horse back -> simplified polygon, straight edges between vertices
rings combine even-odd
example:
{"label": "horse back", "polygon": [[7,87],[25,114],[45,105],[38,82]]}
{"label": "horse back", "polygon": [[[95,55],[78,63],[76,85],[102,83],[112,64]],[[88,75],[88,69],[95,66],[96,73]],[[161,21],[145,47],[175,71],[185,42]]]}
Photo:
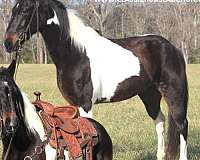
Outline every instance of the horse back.
{"label": "horse back", "polygon": [[109,135],[104,127],[98,122],[93,119],[87,118],[92,124],[96,130],[98,134],[98,143],[95,147],[94,145],[93,154],[93,160],[112,160],[113,151],[112,142],[112,141]]}
{"label": "horse back", "polygon": [[154,82],[158,82],[166,70],[170,71],[171,72],[176,72],[176,74],[180,73],[183,68],[185,68],[185,63],[183,55],[180,50],[179,50],[167,40],[161,36],[157,35],[147,35],[145,36],[138,36],[121,39],[109,39],[113,42],[131,51],[134,55],[138,57],[141,64],[141,77],[148,78],[152,81]]}

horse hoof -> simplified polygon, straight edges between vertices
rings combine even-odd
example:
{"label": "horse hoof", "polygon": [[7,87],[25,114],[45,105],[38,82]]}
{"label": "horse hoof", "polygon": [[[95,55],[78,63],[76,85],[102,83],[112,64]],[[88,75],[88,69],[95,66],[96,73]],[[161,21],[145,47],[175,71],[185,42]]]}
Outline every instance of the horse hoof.
{"label": "horse hoof", "polygon": [[157,155],[157,160],[165,160],[165,154],[159,154],[161,155]]}

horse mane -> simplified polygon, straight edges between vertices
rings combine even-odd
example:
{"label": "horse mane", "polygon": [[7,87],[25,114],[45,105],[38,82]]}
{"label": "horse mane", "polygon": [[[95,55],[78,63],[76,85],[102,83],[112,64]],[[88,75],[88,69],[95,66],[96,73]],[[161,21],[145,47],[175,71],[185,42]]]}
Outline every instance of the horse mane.
{"label": "horse mane", "polygon": [[69,25],[67,17],[67,13],[65,5],[61,2],[57,0],[52,0],[54,1],[51,1],[50,5],[52,8],[56,13],[59,21],[60,27],[61,34],[60,32],[61,37],[63,40],[67,40],[69,37],[68,31],[69,29]]}
{"label": "horse mane", "polygon": [[36,110],[35,106],[32,104],[24,92],[21,92],[22,94],[23,99],[24,103],[25,118],[25,122],[28,129],[34,133],[36,133],[37,131],[37,133],[40,137],[41,140],[45,139],[44,138],[45,132],[44,133],[44,128],[42,122],[37,113]]}
{"label": "horse mane", "polygon": [[93,43],[100,37],[101,37],[94,29],[86,25],[85,25],[84,21],[80,18],[75,10],[68,9],[67,11],[68,15],[69,25],[69,33],[70,37],[74,43],[80,50],[83,50],[88,47],[87,46],[92,44]]}
{"label": "horse mane", "polygon": [[86,48],[87,44],[93,42],[98,38],[101,37],[94,29],[86,25],[82,19],[81,19],[76,11],[72,9],[67,9],[62,2],[61,2],[57,0],[53,0],[55,3],[51,6],[55,11],[57,15],[59,21],[61,33],[62,38],[64,38],[64,40],[68,40],[70,38],[73,43],[82,51]]}

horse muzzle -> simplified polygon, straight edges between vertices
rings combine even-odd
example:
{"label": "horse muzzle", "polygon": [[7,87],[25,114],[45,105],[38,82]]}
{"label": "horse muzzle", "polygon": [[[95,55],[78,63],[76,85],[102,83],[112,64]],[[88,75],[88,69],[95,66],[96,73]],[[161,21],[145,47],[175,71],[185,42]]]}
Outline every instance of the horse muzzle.
{"label": "horse muzzle", "polygon": [[16,34],[6,34],[5,37],[5,41],[4,39],[3,45],[5,49],[8,53],[10,53],[17,50],[20,46],[21,42],[24,41],[24,38],[21,38],[23,34],[18,34],[20,35]]}
{"label": "horse muzzle", "polygon": [[3,117],[2,120],[2,126],[1,126],[4,131],[7,135],[14,133],[18,126],[18,120],[16,116],[12,117],[5,116],[7,117]]}

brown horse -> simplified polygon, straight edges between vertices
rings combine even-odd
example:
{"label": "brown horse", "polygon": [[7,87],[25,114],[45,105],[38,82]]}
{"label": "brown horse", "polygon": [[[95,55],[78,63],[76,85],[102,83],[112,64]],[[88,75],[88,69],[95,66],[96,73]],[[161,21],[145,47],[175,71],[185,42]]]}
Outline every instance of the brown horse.
{"label": "brown horse", "polygon": [[[154,120],[158,137],[158,144],[157,159],[164,159],[165,155],[167,153],[167,158],[171,160],[175,159],[178,151],[178,146],[180,141],[180,160],[187,160],[187,144],[188,122],[186,117],[187,113],[188,92],[184,58],[181,52],[167,40],[160,36],[156,35],[152,35],[133,37],[122,39],[110,40],[101,36],[93,29],[85,25],[75,12],[68,9],[60,2],[56,0],[18,0],[12,12],[12,16],[6,34],[4,45],[8,52],[18,49],[22,43],[38,31],[42,34],[52,59],[57,68],[57,80],[58,86],[64,98],[68,100],[71,104],[81,106],[85,112],[91,113],[93,103],[108,102],[115,102],[124,100],[137,95],[141,98],[150,117]],[[165,153],[164,134],[164,117],[160,109],[160,102],[162,96],[168,104],[169,112],[169,124],[167,152]]]}

